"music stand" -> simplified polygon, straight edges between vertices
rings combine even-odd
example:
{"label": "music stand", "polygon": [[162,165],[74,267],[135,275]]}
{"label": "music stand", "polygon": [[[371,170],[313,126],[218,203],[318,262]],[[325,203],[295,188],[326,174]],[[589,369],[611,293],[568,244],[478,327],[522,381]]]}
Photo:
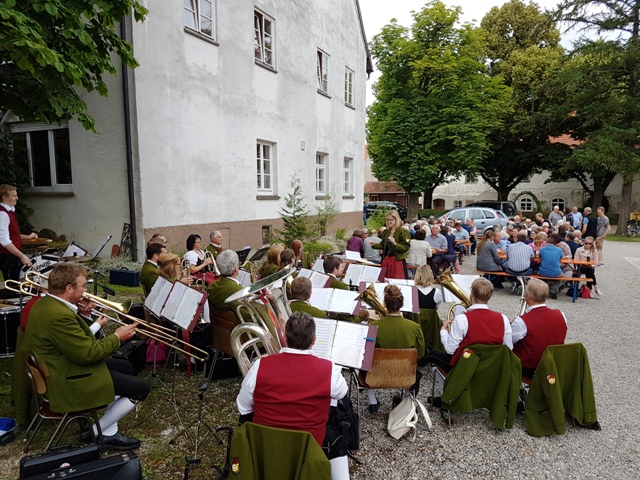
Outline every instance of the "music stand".
{"label": "music stand", "polygon": [[266,254],[268,251],[270,247],[270,245],[266,245],[257,250],[250,258],[249,261],[253,262],[261,260]]}
{"label": "music stand", "polygon": [[243,250],[236,251],[236,252],[238,256],[240,265],[242,265],[246,260],[251,250],[251,246],[247,246],[242,249]]}

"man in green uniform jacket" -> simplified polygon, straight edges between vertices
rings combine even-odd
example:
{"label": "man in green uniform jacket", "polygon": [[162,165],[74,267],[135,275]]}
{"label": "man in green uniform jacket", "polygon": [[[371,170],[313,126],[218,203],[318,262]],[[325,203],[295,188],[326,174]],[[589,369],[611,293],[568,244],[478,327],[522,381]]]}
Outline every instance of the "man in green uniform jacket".
{"label": "man in green uniform jacket", "polygon": [[219,254],[224,250],[221,245],[223,238],[221,232],[217,231],[213,231],[210,235],[210,244],[206,248],[206,250],[211,252],[216,260]]}
{"label": "man in green uniform jacket", "polygon": [[232,250],[226,250],[219,255],[216,263],[221,275],[220,279],[211,283],[207,289],[210,310],[216,310],[235,311],[237,304],[236,302],[230,303],[225,303],[225,299],[243,288],[236,279],[239,273],[239,259],[237,253]]}
{"label": "man in green uniform jacket", "polygon": [[[123,436],[118,430],[118,421],[135,408],[135,401],[145,399],[150,390],[150,384],[129,374],[133,369],[128,361],[108,359],[120,346],[120,342],[130,339],[135,333],[136,324],[118,327],[114,333],[97,341],[86,322],[77,312],[76,304],[81,301],[87,286],[86,271],[82,266],[71,263],[61,263],[56,265],[49,276],[48,284],[49,294],[37,301],[30,313],[25,335],[25,340],[31,348],[47,365],[50,375],[47,381],[48,397],[52,411],[63,413],[94,408],[109,404],[100,422],[105,444],[110,449],[132,449],[140,446],[139,440]],[[85,301],[89,310],[95,306]]]}
{"label": "man in green uniform jacket", "polygon": [[158,264],[157,266],[158,259],[161,254],[166,252],[166,248],[160,243],[149,243],[146,248],[146,260],[140,273],[140,280],[145,296],[148,296],[155,283],[158,278]]}
{"label": "man in green uniform jacket", "polygon": [[308,313],[313,317],[318,318],[327,318],[326,312],[325,312],[309,304],[309,300],[312,292],[312,285],[310,280],[305,277],[298,277],[291,283],[291,292],[293,300],[290,302],[291,311],[294,312],[300,311]]}

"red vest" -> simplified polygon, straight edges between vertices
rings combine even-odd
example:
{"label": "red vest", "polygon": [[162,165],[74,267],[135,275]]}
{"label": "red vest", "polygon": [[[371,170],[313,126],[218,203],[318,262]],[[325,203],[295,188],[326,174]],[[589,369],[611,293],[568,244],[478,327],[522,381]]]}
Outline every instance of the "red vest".
{"label": "red vest", "polygon": [[[9,223],[9,236],[11,241],[15,247],[20,251],[22,246],[20,232],[15,216],[15,213],[6,209],[5,207],[0,205],[0,211],[4,211],[8,214],[10,222]],[[14,255],[11,253],[7,249],[0,245],[0,254],[9,255]]]}
{"label": "red vest", "polygon": [[282,353],[261,358],[257,376],[254,397],[254,423],[274,427],[310,432],[321,446],[324,439],[330,404],[332,368],[331,361],[304,354]]}
{"label": "red vest", "polygon": [[536,308],[521,316],[527,328],[527,333],[525,337],[514,345],[513,352],[521,359],[522,367],[535,369],[545,349],[550,345],[564,344],[567,330],[567,325],[560,310],[555,309],[551,309],[546,306]]}
{"label": "red vest", "polygon": [[454,354],[450,364],[452,367],[456,364],[464,348],[470,345],[477,344],[500,345],[504,343],[504,321],[501,313],[486,309],[479,309],[469,311],[465,313],[468,321],[468,330]]}

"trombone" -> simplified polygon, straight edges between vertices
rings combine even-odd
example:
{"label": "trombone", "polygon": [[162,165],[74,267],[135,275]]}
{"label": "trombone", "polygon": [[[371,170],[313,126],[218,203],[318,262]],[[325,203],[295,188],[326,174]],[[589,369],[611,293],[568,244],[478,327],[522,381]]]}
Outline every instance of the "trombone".
{"label": "trombone", "polygon": [[[90,294],[85,292],[81,298],[97,304],[97,308],[91,311],[92,315],[104,316],[109,319],[121,325],[129,325],[124,320],[139,324],[142,328],[137,328],[136,332],[164,344],[201,362],[205,362],[209,355],[207,351],[201,349],[185,341],[173,336],[174,331],[170,328],[148,322],[128,314],[131,304],[130,300],[123,304],[107,300]],[[29,270],[25,275],[25,281],[19,284],[18,293],[35,296],[46,289],[41,284],[31,278],[34,276],[41,280],[48,280],[47,276],[43,275],[38,272]],[[202,355],[196,355],[187,351],[186,348],[191,348]],[[118,318],[104,314],[105,310],[112,313],[116,314]],[[183,348],[177,346],[176,343],[182,344]]]}

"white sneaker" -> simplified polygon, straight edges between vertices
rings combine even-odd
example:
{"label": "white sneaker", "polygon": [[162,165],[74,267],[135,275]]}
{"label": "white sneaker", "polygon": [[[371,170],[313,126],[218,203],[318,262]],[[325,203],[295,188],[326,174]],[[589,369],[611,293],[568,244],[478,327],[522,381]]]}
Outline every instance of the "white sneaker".
{"label": "white sneaker", "polygon": [[597,287],[599,286],[595,286],[593,287],[595,291],[598,296],[602,295],[604,293]]}
{"label": "white sneaker", "polygon": [[592,289],[590,292],[590,298],[593,299],[597,299],[598,297],[598,293],[594,290],[596,289]]}

